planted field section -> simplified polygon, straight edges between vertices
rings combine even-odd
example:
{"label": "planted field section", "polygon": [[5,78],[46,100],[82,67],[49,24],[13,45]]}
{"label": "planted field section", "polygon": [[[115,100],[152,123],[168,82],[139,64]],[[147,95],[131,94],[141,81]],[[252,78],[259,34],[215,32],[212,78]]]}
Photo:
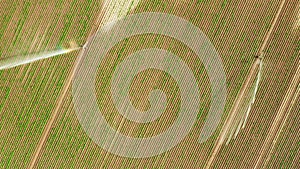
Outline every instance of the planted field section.
{"label": "planted field section", "polygon": [[[165,112],[156,121],[149,123],[136,123],[124,118],[117,110],[113,102],[110,89],[113,82],[112,81],[111,77],[114,72],[115,67],[131,54],[139,50],[151,48],[158,48],[167,50],[180,57],[193,71],[197,76],[195,77],[198,83],[200,95],[201,95],[201,109],[197,118],[200,120],[203,113],[207,112],[209,108],[211,91],[210,91],[208,75],[204,70],[204,67],[194,52],[181,43],[167,36],[147,35],[143,35],[141,36],[136,36],[126,39],[118,44],[109,52],[98,70],[98,75],[96,81],[96,92],[98,104],[103,115],[115,130],[118,130],[124,134],[133,137],[150,137],[163,132],[169,128],[174,122],[178,115],[181,102],[180,88],[173,77],[161,70],[153,69],[146,70],[136,75],[130,87],[129,95],[131,102],[138,110],[145,111],[150,108],[150,103],[148,99],[150,92],[156,89],[162,90],[167,96],[168,103]],[[160,63],[161,59],[158,57],[156,65]],[[202,122],[198,124],[200,128],[203,124],[203,119]]]}
{"label": "planted field section", "polygon": [[[300,110],[300,104],[294,104],[285,125],[281,131],[277,142],[274,148],[274,152],[273,153],[269,155],[270,159],[266,164],[266,168],[297,168],[300,164],[300,118],[299,114]],[[295,103],[300,103],[300,97],[299,96]]]}
{"label": "planted field section", "polygon": [[[78,53],[76,52],[50,59],[44,60],[7,70],[0,71],[0,129],[0,168],[22,168],[28,164],[47,121],[56,104],[57,99],[65,79],[75,60]],[[88,32],[91,28],[101,8],[102,1],[71,0],[67,1],[55,0],[46,1],[42,0],[26,1],[19,1],[3,0],[0,5],[0,54],[1,58],[10,57],[32,53],[42,52],[68,46],[69,42],[72,40],[80,44],[85,42]]]}
{"label": "planted field section", "polygon": [[[245,129],[240,131],[240,135],[227,146],[223,146],[219,154],[215,160],[213,167],[237,168],[241,166],[245,166],[245,168],[253,168],[257,165],[258,168],[262,168],[261,164],[256,163],[262,154],[262,163],[267,158],[268,152],[264,150],[264,143],[268,134],[271,132],[270,129],[278,112],[280,106],[293,78],[298,66],[299,58],[299,31],[294,31],[293,26],[295,19],[294,12],[296,9],[296,2],[289,2],[284,5],[283,11],[277,23],[274,31],[271,35],[269,44],[265,52],[262,77],[260,86],[258,90],[257,96],[248,120]],[[296,117],[290,117],[288,119],[292,119]],[[291,137],[290,141],[295,138]]]}
{"label": "planted field section", "polygon": [[[37,168],[44,167],[63,167],[74,168],[186,168],[200,168],[204,166],[221,126],[213,136],[206,143],[200,144],[197,141],[209,107],[210,101],[207,92],[210,91],[206,73],[201,63],[187,47],[172,38],[154,35],[146,35],[125,39],[114,47],[107,55],[105,61],[99,66],[96,87],[98,104],[110,125],[124,134],[134,137],[142,137],[155,135],[164,131],[175,120],[178,107],[178,88],[170,76],[160,71],[154,70],[146,71],[138,75],[132,83],[130,96],[135,106],[140,109],[147,109],[147,92],[157,87],[165,91],[169,100],[168,107],[169,112],[165,112],[159,120],[153,122],[157,125],[150,124],[142,125],[127,121],[119,116],[110,98],[110,84],[111,75],[116,65],[133,52],[144,48],[155,47],[169,50],[175,53],[184,60],[193,72],[202,91],[199,115],[199,119],[187,137],[180,143],[172,149],[165,153],[154,157],[141,159],[133,159],[125,158],[111,154],[98,147],[85,133],[78,122],[72,103],[71,89],[69,89],[61,107],[57,118],[53,125],[44,148],[37,162]],[[164,12],[174,14],[188,20],[197,26],[209,37],[219,53],[223,62],[225,71],[227,77],[228,97],[225,114],[222,120],[224,120],[248,72],[250,67],[276,12],[280,2],[260,1],[191,1],[155,1],[147,0],[141,1],[133,13],[148,11]]]}

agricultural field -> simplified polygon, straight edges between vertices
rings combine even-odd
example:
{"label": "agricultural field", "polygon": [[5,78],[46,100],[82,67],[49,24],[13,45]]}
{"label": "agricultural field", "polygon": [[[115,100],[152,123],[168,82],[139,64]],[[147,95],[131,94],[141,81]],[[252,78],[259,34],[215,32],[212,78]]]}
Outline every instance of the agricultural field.
{"label": "agricultural field", "polygon": [[[270,161],[266,164],[267,168],[281,168],[279,167],[288,168],[296,168],[300,165],[299,162],[299,157],[300,159],[299,152],[299,141],[300,143],[299,136],[299,114],[298,116],[299,110],[299,104],[297,105],[295,104],[292,108],[290,113],[289,118],[282,130],[281,134],[279,135],[277,143],[276,143],[273,151],[269,156]],[[295,100],[299,103],[300,101],[298,96],[298,100]]]}
{"label": "agricultural field", "polygon": [[[261,88],[265,89],[258,92],[257,98],[259,101],[255,102],[252,113],[250,115],[248,123],[244,130],[241,131],[240,136],[229,145],[224,147],[216,160],[215,167],[240,167],[241,161],[246,168],[254,168],[260,156],[264,156],[263,159],[267,158],[266,152],[262,152],[263,143],[269,133],[278,111],[283,101],[296,71],[299,66],[299,34],[293,29],[294,13],[288,13],[287,11],[293,11],[296,5],[292,3],[283,7],[283,11],[286,11],[280,17],[279,22],[277,25],[276,31],[270,38],[270,44],[264,58],[264,63]],[[288,116],[288,121],[296,118],[299,113],[299,109],[297,109],[293,117],[292,113]],[[259,164],[258,168],[274,168],[268,164]],[[290,165],[288,161],[284,164],[276,164],[275,168],[279,168]],[[298,137],[294,137],[289,131],[291,141]],[[276,140],[276,145],[280,146],[280,142]],[[283,131],[280,135],[285,135]],[[294,151],[299,153],[299,149]],[[298,168],[296,167],[286,167],[289,168]],[[292,162],[295,159],[291,159]],[[245,151],[240,151],[242,149]]]}
{"label": "agricultural field", "polygon": [[[138,123],[131,121],[120,115],[114,104],[110,89],[112,75],[117,66],[131,54],[141,49],[158,48],[167,50],[180,57],[194,73],[199,90],[200,100],[197,120],[189,133],[178,145],[163,153],[152,157],[142,158],[130,158],[118,156],[101,148],[87,135],[77,118],[72,97],[72,84],[75,71],[85,55],[84,49],[9,69],[0,71],[0,168],[299,168],[300,151],[299,128],[299,74],[298,70],[300,58],[299,51],[300,47],[298,22],[299,1],[238,0],[139,0],[109,0],[105,1],[87,0],[49,0],[17,1],[3,0],[0,5],[0,45],[0,59],[21,55],[70,47],[71,41],[83,47],[104,24],[115,19],[119,19],[128,14],[135,14],[143,12],[161,12],[175,15],[187,20],[199,28],[210,40],[220,55],[226,76],[227,94],[225,110],[217,129],[205,143],[198,143],[198,138],[206,120],[211,102],[210,98],[211,92],[209,78],[203,64],[192,50],[176,39],[162,35],[151,34],[139,35],[122,40],[109,51],[97,71],[95,86],[98,106],[106,120],[114,129],[127,136],[138,138],[155,136],[167,130],[177,118],[181,102],[180,88],[173,77],[161,70],[151,69],[141,72],[134,78],[130,87],[129,95],[132,105],[143,112],[151,107],[147,96],[153,89],[160,89],[165,93],[167,101],[166,109],[160,117],[151,123]],[[251,71],[257,55],[263,55],[263,64],[261,78],[255,100],[244,128],[226,144],[219,140],[223,133],[229,116],[233,115],[231,110]]]}
{"label": "agricultural field", "polygon": [[[44,60],[39,62],[6,70],[0,72],[1,99],[0,128],[1,151],[0,154],[0,168],[21,168],[28,165],[42,134],[44,128],[50,116],[56,105],[56,101],[59,95],[65,80],[79,52],[67,54],[63,59],[56,58]],[[31,53],[56,49],[68,44],[71,38],[79,43],[83,43],[86,40],[88,31],[91,29],[101,10],[102,2],[82,1],[12,1],[8,0],[6,1],[1,1],[0,14],[2,16],[0,20],[1,26],[0,41],[0,52],[1,58],[27,53]]]}

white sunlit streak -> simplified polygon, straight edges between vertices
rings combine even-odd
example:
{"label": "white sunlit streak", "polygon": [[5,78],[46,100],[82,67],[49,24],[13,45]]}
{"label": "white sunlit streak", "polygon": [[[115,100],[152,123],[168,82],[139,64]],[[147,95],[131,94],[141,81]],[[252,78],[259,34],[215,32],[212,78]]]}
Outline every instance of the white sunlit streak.
{"label": "white sunlit streak", "polygon": [[258,68],[258,72],[255,79],[253,83],[253,85],[250,85],[249,94],[250,98],[249,101],[245,95],[245,99],[244,97],[245,102],[246,110],[243,110],[243,105],[243,104],[239,106],[242,106],[240,109],[241,113],[240,119],[239,117],[236,117],[237,122],[238,121],[236,125],[233,125],[231,130],[229,135],[229,132],[228,134],[228,138],[225,144],[228,145],[232,138],[236,138],[240,130],[244,128],[247,122],[247,120],[253,105],[255,101],[261,78],[262,71],[263,65],[263,59],[261,58],[259,58],[258,62],[259,66]]}
{"label": "white sunlit streak", "polygon": [[77,50],[81,49],[81,47],[73,47],[75,48],[64,49],[60,49],[51,51],[43,52],[35,54],[23,55],[16,56],[5,58],[0,60],[0,70],[7,69],[33,62],[44,59],[49,58],[60,55],[64,54]]}
{"label": "white sunlit streak", "polygon": [[244,128],[246,124],[248,117],[249,114],[253,104],[256,98],[256,95],[258,90],[259,84],[261,77],[262,68],[263,64],[263,60],[260,61],[258,76],[257,74],[257,79],[255,83],[255,87],[254,91],[250,104],[246,113],[245,120],[244,120],[242,128]]}

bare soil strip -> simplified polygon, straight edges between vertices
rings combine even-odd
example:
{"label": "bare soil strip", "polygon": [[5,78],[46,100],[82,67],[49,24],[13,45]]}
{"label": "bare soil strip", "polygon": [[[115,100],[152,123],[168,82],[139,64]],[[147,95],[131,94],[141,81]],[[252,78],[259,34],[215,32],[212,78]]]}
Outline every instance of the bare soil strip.
{"label": "bare soil strip", "polygon": [[232,108],[231,112],[225,122],[217,141],[213,149],[211,156],[208,161],[206,167],[207,169],[210,168],[213,162],[214,158],[215,158],[224,142],[226,136],[230,128],[234,118],[238,112],[238,108],[244,96],[244,94],[249,85],[251,80],[255,74],[256,71],[261,61],[261,59],[257,58],[253,64],[250,70],[249,74],[240,91],[236,99]]}
{"label": "bare soil strip", "polygon": [[282,0],[282,1],[279,8],[277,13],[276,14],[271,26],[267,34],[266,35],[262,45],[259,51],[258,56],[263,56],[264,54],[264,50],[265,50],[268,43],[270,37],[275,27],[275,24],[276,26],[278,20],[283,8],[286,1],[284,0]]}
{"label": "bare soil strip", "polygon": [[[34,154],[28,168],[31,169],[33,169],[35,165],[40,154],[44,144],[47,139],[48,136],[51,129],[51,127],[57,116],[59,112],[59,110],[62,104],[68,90],[70,86],[75,73],[78,66],[83,57],[84,50],[81,50],[71,71],[65,83],[59,98],[58,99],[57,105],[54,111],[50,117],[46,125],[40,140],[38,144]],[[107,1],[105,1],[102,9],[100,13],[96,22],[92,28],[92,29],[88,37],[87,41],[89,41],[93,34],[98,30],[100,26],[101,20],[105,14],[106,9],[108,6],[110,2],[109,0]]]}
{"label": "bare soil strip", "polygon": [[300,4],[299,2],[296,9],[299,10],[297,12],[295,21],[293,29],[298,29],[300,26]]}
{"label": "bare soil strip", "polygon": [[[255,72],[255,71],[259,65],[261,60],[260,58],[257,58],[254,62],[250,70],[249,74],[244,83],[234,103],[231,111],[227,118],[219,135],[215,145],[212,151],[212,153],[206,165],[206,169],[210,168],[213,163],[215,158],[219,152],[221,147],[222,146],[225,139],[225,137],[231,125],[232,121],[238,112],[237,113],[237,109],[241,101],[244,96],[245,91],[249,85],[250,80],[253,76]],[[271,26],[265,37],[261,47],[260,48],[258,52],[258,57],[263,57],[264,53],[264,51],[266,48],[269,41],[270,37],[273,32],[283,8],[285,3],[285,0],[283,0],[280,5],[278,11],[275,16]]]}
{"label": "bare soil strip", "polygon": [[[290,85],[281,105],[278,111],[274,121],[267,136],[267,137],[264,142],[262,149],[261,149],[259,158],[255,166],[255,168],[262,168],[269,161],[270,157],[270,155],[272,152],[279,136],[292,108],[296,101],[299,94],[300,73],[300,60],[298,64],[299,65]],[[267,157],[268,158],[264,161],[265,157]]]}

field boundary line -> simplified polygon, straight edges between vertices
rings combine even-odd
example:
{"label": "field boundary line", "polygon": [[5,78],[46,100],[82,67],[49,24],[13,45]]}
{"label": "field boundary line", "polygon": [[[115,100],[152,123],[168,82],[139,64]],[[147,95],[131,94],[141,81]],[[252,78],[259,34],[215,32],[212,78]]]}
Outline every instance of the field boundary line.
{"label": "field boundary line", "polygon": [[[283,100],[278,111],[266,138],[264,142],[263,146],[261,149],[259,158],[256,163],[255,168],[258,168],[261,164],[263,168],[264,167],[270,159],[270,155],[272,152],[274,148],[278,138],[284,126],[292,108],[299,94],[300,73],[300,61],[299,59],[298,67],[289,87]],[[267,160],[263,161],[263,157],[264,157],[267,156]]]}
{"label": "field boundary line", "polygon": [[226,136],[227,131],[231,124],[231,122],[235,116],[237,107],[242,99],[246,89],[247,88],[255,70],[257,66],[257,65],[262,64],[258,62],[264,57],[264,52],[266,48],[270,38],[274,30],[286,1],[284,0],[283,0],[280,5],[278,10],[274,18],[270,28],[266,34],[264,38],[264,40],[259,50],[258,55],[259,58],[256,58],[254,62],[249,71],[249,74],[245,80],[239,93],[235,101],[234,101],[232,110],[229,113],[228,117],[227,117],[215,144],[213,148],[212,153],[206,164],[205,169],[209,169],[213,163],[215,158],[219,152],[222,145],[223,145],[225,134]]}
{"label": "field boundary line", "polygon": [[210,168],[213,163],[213,161],[217,155],[220,149],[224,142],[225,138],[226,135],[235,116],[237,112],[238,107],[245,93],[247,88],[248,88],[252,78],[255,74],[255,71],[259,65],[261,61],[258,57],[254,62],[251,68],[248,76],[243,84],[243,85],[237,97],[234,102],[232,109],[227,117],[223,126],[221,132],[218,137],[217,141],[213,149],[213,151],[207,163],[205,168],[207,169]]}
{"label": "field boundary line", "polygon": [[260,49],[259,50],[258,56],[263,56],[264,54],[264,50],[266,49],[267,45],[268,42],[275,27],[275,26],[277,23],[283,8],[286,1],[287,0],[282,0],[282,1],[278,10],[275,16],[271,26],[265,37],[262,45]]}
{"label": "field boundary line", "polygon": [[[83,58],[84,48],[82,49],[77,57],[74,65],[70,72],[70,73],[65,83],[60,95],[58,99],[57,105],[55,109],[51,115],[45,127],[43,132],[36,149],[34,154],[33,155],[30,163],[28,169],[32,169],[34,168],[42,149],[44,144],[47,139],[50,132],[52,126],[56,118],[57,117],[62,104],[68,90],[71,84],[73,78],[75,74],[76,70],[82,59]],[[101,20],[105,14],[106,9],[110,3],[112,1],[108,0],[106,1],[105,1],[99,15],[98,16],[96,20],[96,22],[92,27],[91,31],[88,36],[87,41],[89,41],[93,34],[100,28],[101,24]]]}

